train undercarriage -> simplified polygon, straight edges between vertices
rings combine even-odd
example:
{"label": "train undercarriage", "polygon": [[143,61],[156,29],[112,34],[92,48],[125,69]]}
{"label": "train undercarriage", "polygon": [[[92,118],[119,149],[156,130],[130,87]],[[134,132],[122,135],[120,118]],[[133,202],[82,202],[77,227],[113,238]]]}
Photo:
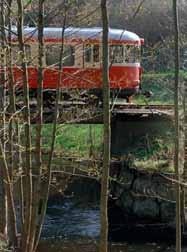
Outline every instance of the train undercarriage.
{"label": "train undercarriage", "polygon": [[[103,90],[98,88],[94,89],[59,89],[60,95],[59,94],[60,101],[64,101],[83,102],[89,104],[95,104],[97,105],[102,104],[103,100]],[[131,88],[127,89],[111,89],[110,94],[111,100],[113,101],[116,99],[121,98],[119,99],[124,99],[124,102],[130,103],[132,99],[133,95],[138,94],[139,90]],[[57,94],[58,91],[53,89],[44,89],[43,92],[43,100],[44,106],[51,106],[55,103]],[[34,101],[35,100],[37,99],[37,89],[30,89],[29,92],[30,99]],[[20,90],[16,90],[16,94],[17,100],[21,100],[23,96],[23,89],[18,89]]]}

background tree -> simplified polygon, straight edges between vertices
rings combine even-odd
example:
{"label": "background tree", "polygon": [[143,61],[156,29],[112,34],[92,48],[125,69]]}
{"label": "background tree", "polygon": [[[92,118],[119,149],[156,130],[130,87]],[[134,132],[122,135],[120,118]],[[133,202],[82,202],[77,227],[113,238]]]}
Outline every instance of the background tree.
{"label": "background tree", "polygon": [[103,27],[102,50],[102,62],[103,66],[102,70],[103,86],[103,111],[104,133],[104,141],[103,139],[104,146],[103,161],[103,165],[101,181],[101,190],[100,209],[101,223],[100,246],[100,252],[107,252],[108,240],[108,207],[109,185],[109,178],[110,156],[110,145],[111,141],[110,118],[110,98],[109,75],[109,55],[108,50],[109,52],[108,41],[108,24],[107,5],[106,7],[107,1],[105,0],[101,0],[101,8]]}
{"label": "background tree", "polygon": [[[4,11],[4,6],[5,8],[4,0],[1,0],[0,5],[0,26],[1,24],[0,32],[0,48],[1,46],[0,55],[0,66],[2,70],[0,74],[0,111],[1,115],[2,115],[4,114],[4,97],[5,99],[4,86],[6,77],[5,74],[5,40],[4,21],[5,23],[4,16],[5,18]],[[5,235],[6,235],[6,230],[7,226],[6,220],[7,218],[6,197],[3,179],[3,171],[1,166],[0,168],[0,210],[2,214],[2,218],[0,220],[0,232]],[[0,131],[0,139],[3,149],[4,147],[4,134],[5,120],[4,116],[2,116],[1,116]]]}
{"label": "background tree", "polygon": [[[173,9],[174,21],[175,41],[175,86],[174,90],[175,96],[175,166],[176,180],[180,182],[181,177],[180,176],[180,161],[179,156],[180,158],[179,132],[179,66],[180,62],[179,45],[179,32],[178,11],[178,2],[177,0],[173,0]],[[181,252],[181,187],[180,183],[176,183],[176,252]]]}

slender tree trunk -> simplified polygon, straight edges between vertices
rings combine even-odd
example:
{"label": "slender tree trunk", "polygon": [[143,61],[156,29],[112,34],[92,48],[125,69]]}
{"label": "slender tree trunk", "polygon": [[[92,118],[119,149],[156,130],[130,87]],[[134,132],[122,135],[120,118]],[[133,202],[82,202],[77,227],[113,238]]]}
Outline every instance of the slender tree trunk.
{"label": "slender tree trunk", "polygon": [[22,0],[17,0],[18,10],[18,34],[19,48],[21,53],[22,59],[22,79],[23,83],[24,99],[24,107],[25,105],[24,114],[24,120],[25,142],[25,165],[24,169],[25,179],[26,186],[24,191],[25,191],[24,195],[25,209],[24,226],[22,232],[22,251],[27,252],[29,251],[30,232],[30,228],[32,211],[32,181],[31,160],[31,139],[30,118],[29,96],[28,76],[27,65],[25,49],[23,31],[23,16],[24,14],[23,9],[23,5]]}
{"label": "slender tree trunk", "polygon": [[62,42],[60,55],[59,60],[60,64],[59,65],[59,72],[58,87],[56,93],[56,99],[54,117],[53,127],[52,136],[51,150],[50,151],[48,163],[47,167],[46,178],[44,186],[40,189],[42,190],[41,195],[40,203],[41,207],[41,212],[39,218],[38,224],[37,225],[35,241],[34,250],[32,251],[36,251],[41,233],[42,227],[43,224],[46,211],[48,198],[51,180],[51,170],[53,155],[55,146],[56,134],[57,123],[59,106],[58,106],[60,98],[60,89],[62,82],[62,73],[63,63],[62,58],[63,60],[64,42],[64,36],[66,21],[66,11],[65,13],[64,20],[62,30]]}
{"label": "slender tree trunk", "polygon": [[3,177],[5,181],[5,188],[7,196],[7,199],[9,211],[9,217],[11,221],[10,223],[9,221],[9,225],[12,225],[8,228],[12,231],[8,234],[12,235],[9,238],[9,243],[14,247],[18,246],[17,245],[17,235],[16,222],[16,218],[14,202],[13,195],[13,185],[11,182],[10,175],[9,177],[9,172],[3,147],[2,143],[0,143],[0,165],[3,171]]}
{"label": "slender tree trunk", "polygon": [[[175,39],[175,168],[176,180],[180,182],[180,165],[179,154],[180,150],[179,145],[179,66],[180,62],[179,49],[179,34],[178,13],[178,2],[177,0],[173,0],[173,9],[174,19]],[[176,183],[176,252],[181,252],[181,188],[180,183]]]}
{"label": "slender tree trunk", "polygon": [[[9,112],[11,116],[9,123],[9,165],[10,177],[13,183],[14,177],[15,176],[17,176],[23,173],[22,172],[20,164],[21,160],[20,151],[20,146],[19,148],[20,142],[19,120],[18,118],[14,116],[16,112],[16,101],[14,77],[13,71],[12,56],[12,39],[11,41],[12,33],[12,0],[8,0],[7,2],[8,6],[7,10],[8,24],[8,39],[7,60],[8,87],[9,97]],[[24,207],[23,200],[23,191],[22,184],[23,180],[22,176],[20,176],[17,183],[19,192],[20,214],[21,225],[23,225],[24,221],[23,220],[23,211]],[[14,182],[13,184],[13,190],[18,188],[14,187]],[[9,222],[11,222],[10,218],[9,217]]]}
{"label": "slender tree trunk", "polygon": [[[14,149],[13,144],[14,140],[13,135],[14,119],[13,115],[16,111],[15,106],[15,97],[13,81],[14,82],[12,67],[12,53],[11,46],[12,48],[11,37],[11,10],[12,0],[8,0],[7,2],[8,8],[7,7],[8,27],[8,32],[7,41],[8,47],[6,51],[7,61],[7,78],[8,82],[9,100],[9,112],[11,116],[8,127],[8,145],[7,162],[9,170],[10,183],[12,183],[12,188],[11,186],[12,192],[12,196],[13,194],[14,187],[13,184],[13,177],[16,171],[16,169],[18,161],[16,163],[14,160]],[[12,225],[16,225],[16,220],[15,211],[13,216],[11,206],[8,205],[8,236],[10,240],[14,240],[14,234],[16,227],[12,230]]]}
{"label": "slender tree trunk", "polygon": [[43,39],[44,17],[44,0],[39,0],[38,27],[38,43],[39,41],[38,48],[38,79],[37,100],[37,115],[36,136],[36,145],[35,149],[36,163],[35,167],[33,167],[33,197],[32,210],[31,227],[30,246],[30,250],[28,251],[32,252],[35,251],[36,247],[34,249],[35,243],[36,225],[38,216],[40,195],[40,180],[41,172],[42,160],[41,147],[42,141],[41,143],[42,137],[42,124],[43,118],[42,120],[43,108],[43,76],[44,54],[44,43]]}
{"label": "slender tree trunk", "polygon": [[[187,182],[187,85],[185,82],[184,102],[184,133],[185,137],[184,148],[184,168],[183,179],[186,184]],[[185,187],[183,188],[184,196],[184,200],[183,198],[184,202],[183,201],[184,205],[184,210],[183,208],[184,214],[183,212],[184,217],[184,221],[186,221],[185,215],[185,211],[187,208],[187,188]],[[184,224],[186,224],[185,222]]]}
{"label": "slender tree trunk", "polygon": [[100,214],[101,225],[100,244],[100,252],[107,252],[108,238],[108,201],[109,179],[110,156],[110,142],[111,137],[110,126],[110,97],[109,76],[109,72],[108,39],[108,17],[107,13],[106,0],[101,0],[101,7],[103,27],[103,43],[102,41],[103,57],[103,99],[104,125],[104,150],[103,165],[101,185],[101,191]]}
{"label": "slender tree trunk", "polygon": [[[11,46],[12,48],[11,37],[11,8],[12,0],[8,0],[7,3],[9,7],[8,8],[7,14],[8,18],[8,40],[7,59],[7,73],[9,97],[9,112],[12,116],[14,114],[16,110],[15,107],[15,101],[14,84],[13,86],[14,80],[13,76],[12,63],[12,51]],[[14,121],[13,117],[11,117],[9,123],[9,130],[8,153],[9,153],[8,157],[9,165],[10,177],[12,177],[14,168],[13,161],[14,157],[13,156],[13,125]]]}
{"label": "slender tree trunk", "polygon": [[93,129],[91,123],[89,126],[89,141],[90,145],[89,152],[89,156],[90,158],[94,157],[94,150],[93,135]]}
{"label": "slender tree trunk", "polygon": [[[4,109],[4,86],[6,77],[5,74],[5,40],[4,21],[4,8],[5,10],[4,4],[4,0],[1,0],[0,5],[0,25],[1,23],[0,38],[1,47],[0,58],[0,66],[1,70],[0,77],[0,113],[2,113],[2,119],[0,127],[0,140],[4,150],[4,130],[5,126]],[[0,167],[0,210],[1,214],[0,223],[0,231],[3,235],[4,234],[6,233],[7,219],[7,211],[6,200],[6,196],[3,178],[3,174],[2,167]]]}
{"label": "slender tree trunk", "polygon": [[[9,111],[12,115],[16,112],[15,99],[14,80],[12,65],[12,44],[11,40],[12,32],[12,24],[11,17],[12,19],[11,12],[12,0],[8,0],[7,2],[8,6],[9,6],[7,11],[8,21],[8,41],[7,60],[7,64],[8,82],[9,100]],[[10,121],[10,134],[9,139],[10,145],[12,145],[13,141],[13,135],[12,131],[13,125],[13,118],[11,118]],[[14,147],[10,146],[10,150],[12,153],[12,148]],[[11,161],[13,161],[13,157],[9,157],[11,158]],[[13,171],[13,166],[12,169]]]}

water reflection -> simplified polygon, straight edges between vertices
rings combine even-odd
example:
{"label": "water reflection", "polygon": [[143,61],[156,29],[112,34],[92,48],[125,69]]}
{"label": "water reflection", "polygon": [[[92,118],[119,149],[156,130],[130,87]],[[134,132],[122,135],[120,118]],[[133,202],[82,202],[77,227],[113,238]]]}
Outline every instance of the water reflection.
{"label": "water reflection", "polygon": [[66,239],[64,238],[72,239],[91,238],[95,239],[99,237],[100,224],[99,221],[99,205],[89,205],[81,204],[74,202],[70,200],[66,200],[63,205],[54,205],[48,207],[44,225],[42,233],[42,237],[45,238]]}
{"label": "water reflection", "polygon": [[[42,232],[42,238],[37,252],[98,252],[98,241],[100,229],[99,214],[99,204],[79,203],[76,201],[71,200],[67,200],[62,204],[56,205],[52,205],[48,207],[44,225]],[[141,238],[137,243],[137,234],[132,236],[129,240],[124,232],[123,234],[123,242],[112,244],[114,243],[109,243],[109,252],[175,252],[174,244],[168,246],[168,239],[165,244],[165,239],[161,242],[148,242],[145,236],[143,240]],[[181,252],[187,252],[186,246]],[[171,242],[174,242],[174,239],[171,239]]]}

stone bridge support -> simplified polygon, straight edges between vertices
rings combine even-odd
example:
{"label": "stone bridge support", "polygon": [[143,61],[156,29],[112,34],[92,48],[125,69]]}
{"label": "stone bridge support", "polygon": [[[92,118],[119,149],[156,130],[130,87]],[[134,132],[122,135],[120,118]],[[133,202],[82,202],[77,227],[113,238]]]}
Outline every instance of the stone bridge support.
{"label": "stone bridge support", "polygon": [[111,151],[113,156],[123,156],[129,154],[129,152],[135,148],[137,144],[137,142],[143,138],[146,138],[148,142],[149,141],[149,137],[165,137],[169,135],[173,136],[173,125],[171,119],[167,119],[158,117],[147,117],[135,118],[133,117],[127,120],[124,119],[126,118],[122,118],[118,117],[120,118],[115,118],[115,119],[111,124]]}

